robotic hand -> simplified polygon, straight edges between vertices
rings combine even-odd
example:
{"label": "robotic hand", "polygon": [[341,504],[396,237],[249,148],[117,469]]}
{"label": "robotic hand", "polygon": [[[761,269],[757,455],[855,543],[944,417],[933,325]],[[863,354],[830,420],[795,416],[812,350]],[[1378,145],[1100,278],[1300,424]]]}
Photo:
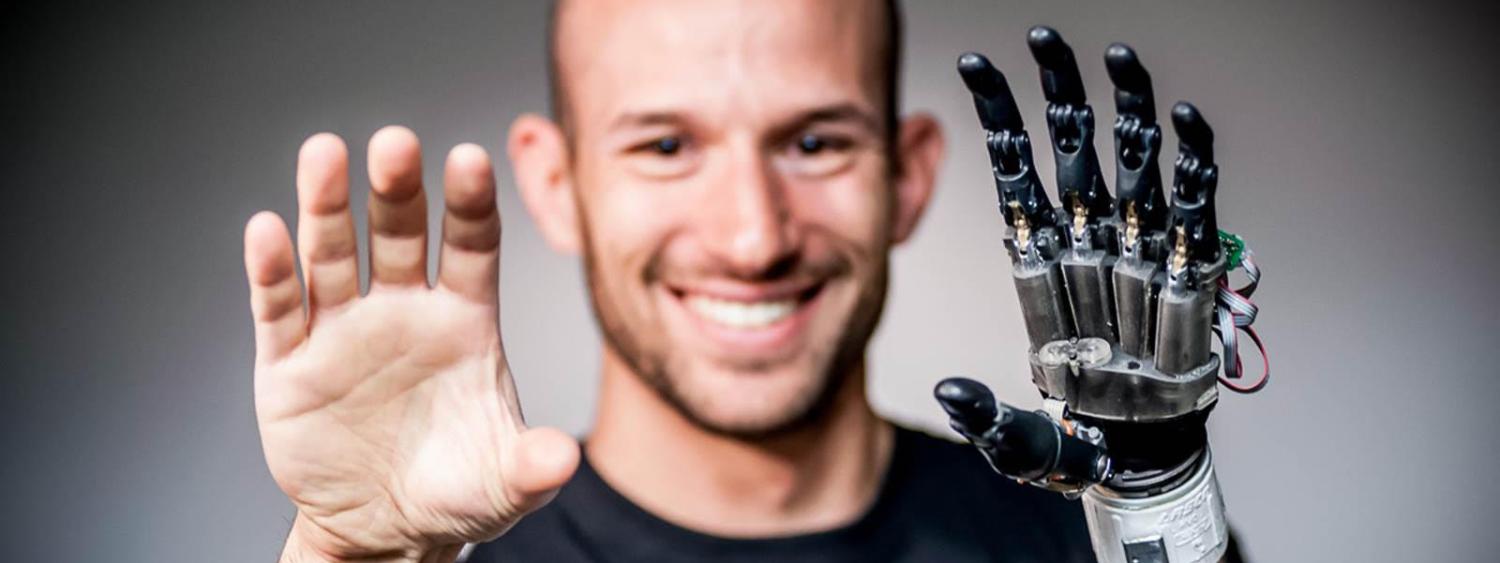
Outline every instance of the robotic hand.
{"label": "robotic hand", "polygon": [[[1055,30],[1039,26],[1030,30],[1028,44],[1041,70],[1061,208],[1054,209],[1034,169],[1030,140],[1004,76],[981,55],[969,52],[958,60],[958,71],[972,94],[983,126],[1006,227],[1005,241],[1030,343],[1032,380],[1044,395],[1044,410],[1028,412],[997,402],[988,388],[973,380],[953,377],[938,384],[935,395],[951,418],[951,426],[979,449],[997,472],[1010,478],[1082,498],[1095,553],[1103,563],[1181,563],[1219,560],[1229,543],[1223,503],[1213,469],[1204,423],[1218,400],[1218,383],[1245,394],[1264,387],[1270,369],[1253,385],[1242,385],[1237,336],[1242,330],[1260,347],[1252,327],[1257,309],[1248,299],[1260,275],[1241,239],[1219,231],[1213,202],[1218,178],[1210,127],[1194,106],[1181,101],[1172,108],[1172,122],[1180,142],[1169,205],[1164,195],[1157,159],[1161,140],[1149,75],[1129,46],[1113,44],[1104,57],[1115,90],[1117,117],[1115,125],[1118,200],[1109,196],[1093,146],[1095,121],[1071,50]],[[1242,267],[1250,284],[1230,290],[1227,273]],[[1212,351],[1215,333],[1221,342],[1224,361]]]}

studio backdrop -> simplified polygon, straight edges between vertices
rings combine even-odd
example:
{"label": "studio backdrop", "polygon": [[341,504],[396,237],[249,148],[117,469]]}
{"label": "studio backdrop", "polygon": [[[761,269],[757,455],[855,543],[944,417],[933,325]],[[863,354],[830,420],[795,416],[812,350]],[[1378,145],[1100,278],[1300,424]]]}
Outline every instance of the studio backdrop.
{"label": "studio backdrop", "polygon": [[[264,468],[252,410],[252,337],[239,238],[246,218],[263,208],[294,218],[293,169],[297,147],[308,134],[331,130],[349,141],[359,187],[367,137],[384,124],[403,123],[422,137],[429,186],[439,181],[441,156],[456,142],[476,142],[497,155],[504,230],[501,293],[503,336],[529,421],[583,435],[590,425],[598,370],[598,340],[575,259],[551,253],[523,209],[503,157],[505,127],[518,112],[546,112],[544,28],[547,2],[227,1],[41,2],[0,7],[0,202],[0,417],[0,528],[6,561],[270,562],[290,525],[291,508]],[[895,420],[947,433],[931,386],[958,373],[986,381],[1009,403],[1038,405],[1026,366],[1026,343],[980,131],[953,62],[963,50],[982,50],[1009,75],[1034,132],[1045,110],[1024,33],[1034,23],[1054,26],[1072,42],[1102,124],[1114,119],[1101,53],[1111,41],[1131,42],[1154,76],[1159,106],[1192,99],[1218,131],[1220,226],[1248,239],[1267,275],[1256,298],[1274,370],[1269,388],[1251,398],[1226,393],[1212,420],[1211,437],[1230,516],[1251,559],[1268,562],[1490,561],[1500,549],[1500,482],[1492,475],[1500,382],[1488,354],[1497,348],[1495,184],[1495,7],[1441,2],[1033,2],[907,1],[904,108],[930,110],[943,121],[950,149],[933,205],[914,239],[895,253],[892,294],[869,358],[872,402]],[[1043,155],[1038,168],[1051,185],[1052,163]]]}

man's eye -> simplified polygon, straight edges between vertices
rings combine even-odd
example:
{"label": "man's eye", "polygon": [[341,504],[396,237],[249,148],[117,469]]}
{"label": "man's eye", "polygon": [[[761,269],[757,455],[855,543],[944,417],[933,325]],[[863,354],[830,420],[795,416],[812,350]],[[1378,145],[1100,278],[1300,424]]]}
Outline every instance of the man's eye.
{"label": "man's eye", "polygon": [[856,140],[848,136],[825,133],[803,133],[789,141],[777,159],[785,171],[804,177],[816,177],[837,173],[847,168],[856,158],[858,146]]}
{"label": "man's eye", "polygon": [[647,137],[628,147],[621,155],[626,163],[636,172],[646,177],[662,179],[679,177],[691,172],[701,159],[701,147],[693,143],[692,138],[684,134],[665,134],[658,137]]}
{"label": "man's eye", "polygon": [[805,154],[815,154],[823,150],[827,144],[825,140],[815,135],[804,135],[798,140],[798,149]]}
{"label": "man's eye", "polygon": [[795,151],[802,155],[812,156],[841,151],[848,148],[851,143],[846,139],[836,137],[814,134],[805,134],[798,138],[795,144]]}
{"label": "man's eye", "polygon": [[672,156],[678,154],[682,147],[682,142],[680,138],[673,136],[668,136],[657,139],[644,144],[640,148],[655,154],[665,156]]}

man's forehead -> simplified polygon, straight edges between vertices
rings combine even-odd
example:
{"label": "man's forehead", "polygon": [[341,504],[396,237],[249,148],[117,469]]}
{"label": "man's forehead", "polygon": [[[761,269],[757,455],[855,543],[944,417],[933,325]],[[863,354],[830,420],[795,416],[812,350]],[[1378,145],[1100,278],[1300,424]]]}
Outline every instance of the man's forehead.
{"label": "man's forehead", "polygon": [[775,111],[778,105],[795,110],[801,106],[845,102],[873,111],[882,101],[885,74],[886,24],[881,0],[569,0],[559,5],[555,44],[559,79],[565,82],[572,117],[581,120],[607,119],[622,111],[668,111],[685,107]]}

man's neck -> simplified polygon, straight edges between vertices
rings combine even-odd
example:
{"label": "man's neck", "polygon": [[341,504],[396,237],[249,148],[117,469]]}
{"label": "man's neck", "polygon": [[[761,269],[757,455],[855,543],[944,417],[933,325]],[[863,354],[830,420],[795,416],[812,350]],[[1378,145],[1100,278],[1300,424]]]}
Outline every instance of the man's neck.
{"label": "man's neck", "polygon": [[670,522],[697,531],[725,537],[762,537],[791,535],[831,529],[855,521],[873,503],[890,460],[894,439],[893,428],[873,413],[866,400],[863,368],[845,378],[823,416],[795,431],[762,440],[740,440],[707,431],[686,418],[606,350],[600,402],[595,428],[585,447],[589,461],[610,486],[642,508]]}

